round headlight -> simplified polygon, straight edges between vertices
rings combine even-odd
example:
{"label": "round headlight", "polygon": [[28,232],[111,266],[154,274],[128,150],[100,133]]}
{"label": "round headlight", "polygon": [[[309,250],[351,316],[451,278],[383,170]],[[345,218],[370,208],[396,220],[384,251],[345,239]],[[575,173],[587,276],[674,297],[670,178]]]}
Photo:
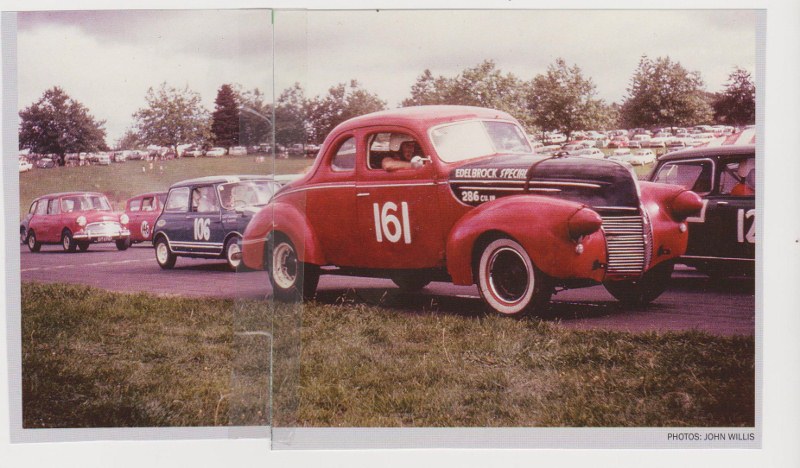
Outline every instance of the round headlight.
{"label": "round headlight", "polygon": [[86,218],[83,216],[79,216],[76,220],[77,224],[80,226],[85,226],[86,224]]}
{"label": "round headlight", "polygon": [[127,214],[122,214],[120,217],[120,222],[123,224],[127,224],[129,220],[129,218]]}

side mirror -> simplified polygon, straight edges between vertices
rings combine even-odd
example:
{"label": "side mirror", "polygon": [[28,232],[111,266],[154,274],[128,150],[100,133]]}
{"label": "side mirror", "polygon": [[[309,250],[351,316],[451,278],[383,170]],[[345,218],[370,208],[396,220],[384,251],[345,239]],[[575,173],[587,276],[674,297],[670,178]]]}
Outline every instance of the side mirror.
{"label": "side mirror", "polygon": [[410,162],[413,168],[417,169],[423,167],[425,163],[430,163],[432,158],[428,157],[414,156],[411,160]]}

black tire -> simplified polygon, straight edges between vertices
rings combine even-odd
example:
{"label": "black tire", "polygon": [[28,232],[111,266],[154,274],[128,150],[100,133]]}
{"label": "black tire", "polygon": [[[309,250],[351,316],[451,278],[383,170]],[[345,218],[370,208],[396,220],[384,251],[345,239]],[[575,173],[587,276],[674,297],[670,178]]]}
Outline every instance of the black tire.
{"label": "black tire", "polygon": [[[224,257],[230,270],[235,272],[238,271],[244,271],[244,265],[241,259],[241,237],[234,235],[227,240],[224,247],[223,252]],[[237,260],[232,259],[232,256],[237,252],[240,258]]]}
{"label": "black tire", "polygon": [[155,244],[155,253],[157,262],[162,269],[172,269],[176,263],[177,257],[170,249],[168,243],[164,237],[159,237]]}
{"label": "black tire", "polygon": [[641,278],[636,280],[616,281],[610,281],[603,284],[609,293],[622,303],[629,306],[643,306],[650,303],[661,295],[668,287],[674,267],[674,262],[663,262],[645,273]]}
{"label": "black tire", "polygon": [[269,271],[269,277],[275,299],[283,301],[290,301],[311,299],[315,294],[319,279],[319,266],[301,262],[297,259],[296,250],[292,242],[282,236],[277,236],[267,243],[269,255],[267,267]]}
{"label": "black tire", "polygon": [[64,251],[70,253],[74,253],[77,249],[77,243],[72,236],[72,233],[68,230],[63,230],[61,238],[61,244]]}
{"label": "black tire", "polygon": [[79,242],[78,245],[79,250],[82,252],[84,252],[88,250],[90,246],[91,243],[89,242]]}
{"label": "black tire", "polygon": [[27,234],[26,230],[24,226],[20,226],[20,243],[22,244],[26,244],[27,240]]}
{"label": "black tire", "polygon": [[41,243],[37,241],[36,236],[34,231],[28,231],[26,242],[28,247],[31,252],[39,252],[41,247]]}
{"label": "black tire", "polygon": [[549,278],[535,266],[524,248],[512,239],[504,237],[493,240],[485,247],[478,258],[476,276],[479,291],[482,298],[489,309],[499,314],[512,317],[521,317],[529,314],[541,316],[545,315],[553,289]]}
{"label": "black tire", "polygon": [[125,238],[123,239],[119,239],[115,241],[116,246],[119,251],[123,251],[128,249],[131,245],[130,238]]}
{"label": "black tire", "polygon": [[423,272],[405,271],[394,273],[391,277],[392,281],[404,292],[413,292],[421,290],[431,282],[431,280],[428,274]]}

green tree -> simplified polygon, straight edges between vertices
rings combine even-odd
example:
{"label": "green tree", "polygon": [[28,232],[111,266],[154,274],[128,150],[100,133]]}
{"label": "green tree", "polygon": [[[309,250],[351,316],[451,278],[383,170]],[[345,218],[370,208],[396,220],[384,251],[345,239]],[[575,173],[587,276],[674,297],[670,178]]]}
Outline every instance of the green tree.
{"label": "green tree", "polygon": [[275,125],[275,140],[278,144],[285,145],[289,145],[295,143],[303,143],[307,141],[307,124],[306,120],[307,104],[304,91],[298,82],[291,87],[286,89],[281,93],[276,102],[274,119]]}
{"label": "green tree", "polygon": [[132,129],[128,129],[120,139],[116,142],[115,149],[118,150],[126,150],[135,149],[141,146],[142,142],[139,137],[138,133]]}
{"label": "green tree", "polygon": [[595,98],[596,88],[592,80],[584,77],[580,68],[575,65],[569,68],[563,58],[558,58],[555,63],[549,66],[547,72],[534,77],[529,84],[527,99],[527,108],[534,123],[543,130],[555,130],[565,133],[569,139],[573,131],[580,130],[606,128],[613,123],[611,108],[601,100]]}
{"label": "green tree", "polygon": [[145,97],[147,106],[136,111],[133,115],[136,122],[136,129],[142,142],[171,148],[178,155],[177,145],[182,144],[201,144],[210,138],[210,131],[209,112],[202,106],[200,94],[187,88],[177,89],[162,83],[158,89],[149,88]]}
{"label": "green tree", "polygon": [[29,149],[32,153],[55,154],[60,165],[64,165],[66,153],[97,151],[109,149],[105,142],[106,133],[104,127],[105,121],[96,121],[84,105],[68,96],[60,87],[54,87],[45,91],[40,99],[19,112],[20,119],[19,140],[20,149]]}
{"label": "green tree", "polygon": [[272,104],[265,101],[266,97],[258,88],[248,91],[238,92],[238,100],[240,104],[240,109],[239,120],[240,124],[239,131],[239,140],[241,144],[250,146],[268,142],[272,140],[271,136],[273,115]]}
{"label": "green tree", "polygon": [[732,73],[728,76],[728,82],[724,91],[716,96],[713,104],[715,121],[730,125],[743,125],[755,123],[755,112],[756,104],[755,100],[756,90],[750,73],[742,68],[736,67]]}
{"label": "green tree", "polygon": [[239,144],[240,134],[239,105],[237,101],[237,97],[232,87],[228,84],[223,84],[218,91],[215,101],[215,109],[212,115],[211,131],[213,135],[213,140],[215,145],[225,147],[237,146]]}
{"label": "green tree", "polygon": [[633,76],[621,109],[621,119],[628,128],[633,127],[668,126],[668,125],[689,126],[710,122],[712,117],[711,109],[703,94],[704,84],[699,72],[686,70],[679,62],[674,62],[668,57],[660,57],[654,60],[643,55]]}
{"label": "green tree", "polygon": [[329,132],[340,123],[354,117],[386,109],[386,102],[382,100],[376,95],[362,88],[358,80],[351,80],[349,84],[341,83],[330,88],[327,95],[314,98],[306,103],[306,116],[308,128],[308,136],[310,141],[321,142]]}

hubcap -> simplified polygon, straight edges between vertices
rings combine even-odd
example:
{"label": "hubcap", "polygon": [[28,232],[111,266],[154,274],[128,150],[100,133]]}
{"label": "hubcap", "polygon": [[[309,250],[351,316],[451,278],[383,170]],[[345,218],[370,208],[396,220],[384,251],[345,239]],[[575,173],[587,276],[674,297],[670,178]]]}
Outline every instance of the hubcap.
{"label": "hubcap", "polygon": [[69,236],[65,235],[63,239],[63,246],[65,250],[69,250],[70,246],[70,240]]}
{"label": "hubcap", "polygon": [[487,266],[489,283],[492,294],[498,299],[509,304],[520,301],[526,294],[530,285],[531,280],[528,275],[525,261],[517,251],[508,247],[499,249],[492,253]]}
{"label": "hubcap", "polygon": [[241,258],[240,256],[241,250],[237,242],[232,241],[229,245],[227,252],[227,257],[229,264],[234,267],[238,267],[241,262]]}
{"label": "hubcap", "polygon": [[159,263],[163,264],[167,263],[169,255],[168,249],[166,244],[162,242],[158,244],[156,252]]}
{"label": "hubcap", "polygon": [[283,289],[289,289],[294,286],[297,278],[297,259],[293,247],[286,243],[280,243],[275,249],[273,253],[272,268],[273,278],[277,286]]}
{"label": "hubcap", "polygon": [[30,248],[34,248],[36,243],[35,236],[36,235],[31,234],[28,238],[28,244]]}

